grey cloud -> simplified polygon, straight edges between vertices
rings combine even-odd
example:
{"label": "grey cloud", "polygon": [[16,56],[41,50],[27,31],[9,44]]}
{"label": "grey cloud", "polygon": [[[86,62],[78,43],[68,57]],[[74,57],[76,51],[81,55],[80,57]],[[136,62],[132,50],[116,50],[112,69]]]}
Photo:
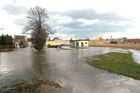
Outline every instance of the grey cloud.
{"label": "grey cloud", "polygon": [[61,13],[58,12],[54,13],[50,13],[50,15],[52,15],[56,14],[64,16],[68,16],[74,19],[75,21],[71,23],[66,24],[62,24],[68,26],[73,26],[71,27],[75,26],[79,26],[80,22],[79,22],[76,20],[80,18],[89,20],[92,19],[90,20],[97,19],[98,19],[102,21],[102,22],[106,22],[105,23],[101,23],[97,25],[103,25],[101,26],[109,24],[107,25],[112,25],[107,23],[115,23],[123,21],[130,21],[130,19],[124,18],[116,14],[112,13],[103,13],[103,14],[95,12],[94,10],[88,9],[82,9],[84,10],[79,10],[64,12],[59,12]]}
{"label": "grey cloud", "polygon": [[98,13],[95,11],[91,9],[82,9],[84,10],[80,10],[70,11],[62,13],[63,14],[69,16],[70,16],[76,19],[79,18],[91,19],[95,19],[95,18],[103,20],[111,20],[116,21],[125,20],[129,20],[127,19],[126,19],[114,13]]}
{"label": "grey cloud", "polygon": [[122,30],[123,32],[126,28],[127,29],[133,26],[130,25],[122,26],[110,24],[106,23],[108,22],[104,23],[99,23],[91,25],[81,26],[81,23],[80,23],[75,20],[75,21],[71,23],[61,25],[64,27],[68,27],[76,30],[82,30],[82,29],[86,30],[91,29],[89,30],[94,30],[99,31],[99,30],[103,32],[108,32],[112,31],[113,32]]}
{"label": "grey cloud", "polygon": [[[65,24],[61,24],[61,25],[65,30],[64,29],[64,33],[70,34],[72,33],[79,37],[83,37],[87,38],[88,37],[92,37],[96,35],[98,35],[109,32],[115,32],[120,31],[118,32],[122,31],[122,32],[126,31],[134,25],[130,24],[124,25],[120,26],[122,25],[118,25],[116,24],[122,21],[127,22],[131,21],[130,19],[124,18],[122,16],[112,13],[98,13],[93,10],[89,9],[85,9],[83,10],[79,10],[63,12],[51,13],[49,14],[52,15],[57,14],[59,15],[68,16],[74,19],[74,21],[70,23]],[[87,19],[85,20],[90,20],[99,19],[101,22],[89,25],[86,25],[82,26],[80,22],[76,19],[80,19],[78,18]],[[64,28],[68,28],[72,30],[67,30]],[[57,26],[60,25],[60,24],[57,24]],[[54,23],[57,23],[57,19],[56,22]]]}
{"label": "grey cloud", "polygon": [[25,26],[26,22],[27,23],[26,19],[16,19],[14,22],[14,24],[16,24],[20,26]]}
{"label": "grey cloud", "polygon": [[89,9],[85,9],[83,10],[79,10],[71,11],[63,13],[65,15],[70,16],[76,19],[78,18],[82,18],[91,19],[99,17],[98,16],[98,14],[94,11]]}
{"label": "grey cloud", "polygon": [[26,7],[15,5],[5,5],[1,8],[4,10],[9,14],[16,15],[20,15],[26,13],[27,9]]}

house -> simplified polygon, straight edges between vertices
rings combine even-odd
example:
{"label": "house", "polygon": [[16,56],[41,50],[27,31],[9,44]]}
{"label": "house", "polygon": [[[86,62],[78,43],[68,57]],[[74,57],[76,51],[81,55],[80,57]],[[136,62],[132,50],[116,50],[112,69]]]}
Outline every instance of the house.
{"label": "house", "polygon": [[127,40],[127,37],[122,37],[124,38],[120,38],[116,39],[117,43],[120,44],[124,44],[125,40]]}
{"label": "house", "polygon": [[89,39],[85,39],[73,40],[71,38],[70,43],[70,47],[73,48],[84,48],[89,47]]}
{"label": "house", "polygon": [[33,46],[32,42],[32,38],[27,38],[27,45],[32,48]]}
{"label": "house", "polygon": [[62,46],[66,46],[70,45],[69,41],[68,40],[64,40],[57,38],[52,39],[54,40],[50,40],[46,41],[46,45],[49,47],[55,47]]}
{"label": "house", "polygon": [[125,39],[124,42],[124,44],[140,44],[140,39]]}
{"label": "house", "polygon": [[17,48],[26,47],[27,43],[26,37],[27,39],[27,37],[23,35],[16,35],[13,37],[13,41],[15,44],[16,49]]}

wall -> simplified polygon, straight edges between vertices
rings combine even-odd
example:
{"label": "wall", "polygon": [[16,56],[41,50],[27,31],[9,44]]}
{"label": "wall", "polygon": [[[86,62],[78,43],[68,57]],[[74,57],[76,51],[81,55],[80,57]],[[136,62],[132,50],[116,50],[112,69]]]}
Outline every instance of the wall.
{"label": "wall", "polygon": [[[89,46],[89,41],[75,41],[75,47],[77,47],[76,43],[78,43],[78,47],[87,47]],[[83,46],[82,45],[83,42]]]}

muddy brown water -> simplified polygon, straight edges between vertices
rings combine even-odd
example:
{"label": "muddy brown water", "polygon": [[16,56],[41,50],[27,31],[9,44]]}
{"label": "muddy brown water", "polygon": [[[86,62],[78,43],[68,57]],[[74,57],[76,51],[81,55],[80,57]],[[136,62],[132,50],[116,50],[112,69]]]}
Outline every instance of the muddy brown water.
{"label": "muddy brown water", "polygon": [[[115,74],[105,71],[94,68],[85,63],[86,59],[86,57],[90,57],[91,56],[105,53],[113,51],[118,51],[122,52],[123,51],[128,51],[116,48],[104,48],[92,47],[94,48],[80,49],[60,50],[53,48],[47,49],[47,48],[39,52],[37,52],[29,48],[21,49],[16,49],[15,51],[7,52],[1,52],[0,55],[0,88],[4,86],[9,86],[13,81],[23,79],[29,80],[36,75],[47,79],[52,80],[61,85],[64,92],[65,93],[140,93],[140,81],[120,75]],[[135,53],[133,55],[137,61],[138,61],[139,52],[140,51],[130,50]]]}

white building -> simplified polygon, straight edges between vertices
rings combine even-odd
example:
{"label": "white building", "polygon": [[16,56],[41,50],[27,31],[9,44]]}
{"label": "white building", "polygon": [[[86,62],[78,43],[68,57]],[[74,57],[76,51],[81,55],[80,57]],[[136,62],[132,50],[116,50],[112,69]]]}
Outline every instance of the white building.
{"label": "white building", "polygon": [[78,40],[70,40],[70,46],[74,48],[74,47],[79,48],[84,48],[89,47],[89,39],[80,39]]}
{"label": "white building", "polygon": [[24,35],[14,35],[13,40],[14,44],[15,42],[15,47],[18,48],[22,48],[27,46],[27,37]]}

